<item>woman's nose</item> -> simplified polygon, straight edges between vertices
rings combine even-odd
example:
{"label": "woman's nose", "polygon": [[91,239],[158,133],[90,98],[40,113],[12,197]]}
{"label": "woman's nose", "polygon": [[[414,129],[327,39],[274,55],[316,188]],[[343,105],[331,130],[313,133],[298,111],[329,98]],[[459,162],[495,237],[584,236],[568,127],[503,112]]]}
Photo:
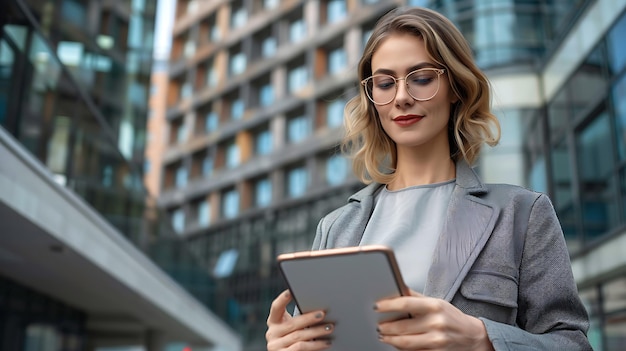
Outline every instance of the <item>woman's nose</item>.
{"label": "woman's nose", "polygon": [[413,97],[409,94],[407,84],[403,81],[401,82],[397,82],[397,88],[396,92],[395,101],[396,105],[400,106],[405,105],[412,105],[415,101]]}

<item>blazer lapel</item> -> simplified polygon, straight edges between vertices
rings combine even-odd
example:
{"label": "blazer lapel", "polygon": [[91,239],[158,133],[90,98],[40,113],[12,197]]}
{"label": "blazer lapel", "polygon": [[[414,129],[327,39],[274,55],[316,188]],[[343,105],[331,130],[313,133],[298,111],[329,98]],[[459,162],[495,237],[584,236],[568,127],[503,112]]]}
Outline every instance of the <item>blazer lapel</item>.
{"label": "blazer lapel", "polygon": [[424,295],[440,298],[451,301],[467,273],[482,250],[494,228],[500,209],[483,202],[475,195],[487,192],[487,188],[481,183],[478,177],[474,172],[465,162],[459,161],[457,165],[457,183],[451,198],[442,232],[436,246],[424,291]]}
{"label": "blazer lapel", "polygon": [[368,222],[374,207],[374,195],[376,191],[380,189],[382,185],[376,183],[372,183],[354,195],[350,199],[350,206],[347,207],[342,215],[335,222],[330,229],[326,247],[331,247],[335,248],[357,246],[359,245]]}

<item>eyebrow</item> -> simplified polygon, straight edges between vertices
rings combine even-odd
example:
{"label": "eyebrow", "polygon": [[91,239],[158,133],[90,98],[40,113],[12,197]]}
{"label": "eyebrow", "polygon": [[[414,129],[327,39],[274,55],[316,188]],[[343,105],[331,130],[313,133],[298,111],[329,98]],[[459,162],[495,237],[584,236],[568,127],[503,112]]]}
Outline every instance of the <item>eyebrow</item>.
{"label": "eyebrow", "polygon": [[[438,68],[435,64],[428,62],[423,62],[418,64],[417,64],[407,68],[406,73],[409,73],[422,68]],[[396,72],[392,70],[383,68],[379,69],[372,73],[375,74],[383,74],[394,75]]]}

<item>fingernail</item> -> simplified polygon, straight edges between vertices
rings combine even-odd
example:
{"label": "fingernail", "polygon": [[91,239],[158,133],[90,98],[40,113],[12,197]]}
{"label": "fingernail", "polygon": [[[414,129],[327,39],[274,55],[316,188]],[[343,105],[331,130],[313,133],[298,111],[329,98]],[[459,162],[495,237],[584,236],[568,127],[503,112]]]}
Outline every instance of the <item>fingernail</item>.
{"label": "fingernail", "polygon": [[376,332],[379,333],[380,333],[380,328],[378,327],[376,327]]}
{"label": "fingernail", "polygon": [[290,296],[290,292],[287,290],[284,295],[286,297],[284,298],[289,298]]}
{"label": "fingernail", "polygon": [[381,340],[383,339],[383,336],[380,334],[378,334],[378,339]]}
{"label": "fingernail", "polygon": [[319,318],[318,319],[323,317],[323,314],[320,312],[319,312],[315,314],[315,318]]}
{"label": "fingernail", "polygon": [[373,309],[375,310],[379,309],[378,308],[377,304],[374,304]]}
{"label": "fingernail", "polygon": [[332,329],[332,325],[328,324],[323,328],[327,331],[330,331]]}

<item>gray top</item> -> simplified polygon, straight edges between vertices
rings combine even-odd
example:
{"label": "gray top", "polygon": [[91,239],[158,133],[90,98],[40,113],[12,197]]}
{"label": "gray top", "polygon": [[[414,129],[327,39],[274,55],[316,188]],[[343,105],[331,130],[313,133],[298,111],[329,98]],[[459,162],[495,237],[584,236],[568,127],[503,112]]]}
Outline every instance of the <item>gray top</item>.
{"label": "gray top", "polygon": [[455,179],[439,183],[410,187],[394,191],[390,191],[385,187],[375,195],[375,204],[371,217],[368,222],[359,245],[383,244],[393,249],[405,284],[410,288],[421,293],[424,289],[431,264],[435,248],[441,232],[450,198],[455,185]]}

